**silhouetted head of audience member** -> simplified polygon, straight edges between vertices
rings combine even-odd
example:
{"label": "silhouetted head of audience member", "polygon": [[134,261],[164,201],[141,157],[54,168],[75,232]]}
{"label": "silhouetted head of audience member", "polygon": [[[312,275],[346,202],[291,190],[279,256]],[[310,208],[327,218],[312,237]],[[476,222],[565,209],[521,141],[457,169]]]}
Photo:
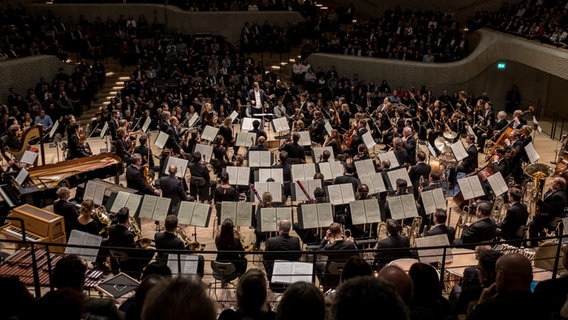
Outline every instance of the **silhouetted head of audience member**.
{"label": "silhouetted head of audience member", "polygon": [[169,281],[158,282],[153,288],[149,290],[143,303],[141,320],[177,320],[181,319],[196,320],[215,320],[217,315],[214,304],[207,294],[205,287],[199,278],[176,277]]}
{"label": "silhouetted head of audience member", "polygon": [[516,253],[511,253],[503,256],[498,259],[496,265],[496,288],[498,294],[506,294],[515,291],[530,291],[530,286],[533,279],[532,267],[530,261],[523,255]]}
{"label": "silhouetted head of audience member", "polygon": [[441,296],[442,292],[437,271],[430,265],[422,263],[414,263],[410,268],[409,275],[413,283],[413,298],[412,302],[421,305],[429,305],[437,300]]}
{"label": "silhouetted head of audience member", "polygon": [[69,287],[67,287],[60,290],[51,291],[46,294],[37,302],[36,319],[41,319],[81,320],[85,309],[85,301],[81,292]]}
{"label": "silhouetted head of audience member", "polygon": [[378,274],[378,279],[386,281],[393,285],[396,291],[407,305],[409,305],[412,298],[413,289],[413,285],[412,280],[409,275],[400,268],[396,266],[387,266],[382,268]]}
{"label": "silhouetted head of audience member", "polygon": [[370,276],[366,277],[357,277],[344,282],[338,288],[331,309],[331,319],[336,320],[366,319],[379,318],[393,320],[409,320],[407,308],[395,289],[390,283]]}
{"label": "silhouetted head of audience member", "polygon": [[353,278],[361,276],[369,276],[373,274],[373,270],[370,264],[366,260],[359,256],[351,256],[346,262],[342,271],[341,276],[341,281],[346,281]]}
{"label": "silhouetted head of audience member", "polygon": [[240,278],[237,286],[236,295],[238,308],[238,312],[241,316],[256,315],[264,309],[266,308],[267,288],[267,280],[265,274],[259,269],[254,268],[246,271]]}
{"label": "silhouetted head of audience member", "polygon": [[323,293],[311,283],[305,282],[297,282],[290,285],[283,294],[278,306],[276,318],[278,320],[321,320],[325,319],[326,311]]}
{"label": "silhouetted head of audience member", "polygon": [[496,266],[497,260],[503,255],[500,251],[486,250],[481,250],[478,255],[478,263],[477,268],[478,276],[480,283],[483,287],[488,287],[495,282],[496,276]]}
{"label": "silhouetted head of audience member", "polygon": [[53,270],[53,280],[54,284],[57,289],[70,288],[82,293],[85,277],[86,267],[78,256],[74,255],[67,255],[58,261],[55,266]]}
{"label": "silhouetted head of audience member", "polygon": [[163,277],[167,279],[171,278],[172,276],[171,270],[167,265],[160,262],[154,262],[150,263],[145,267],[141,276],[142,280],[151,275],[158,275]]}
{"label": "silhouetted head of audience member", "polygon": [[0,309],[4,316],[0,317],[4,319],[28,319],[35,303],[35,299],[23,283],[21,283],[17,277],[0,276],[0,300]]}

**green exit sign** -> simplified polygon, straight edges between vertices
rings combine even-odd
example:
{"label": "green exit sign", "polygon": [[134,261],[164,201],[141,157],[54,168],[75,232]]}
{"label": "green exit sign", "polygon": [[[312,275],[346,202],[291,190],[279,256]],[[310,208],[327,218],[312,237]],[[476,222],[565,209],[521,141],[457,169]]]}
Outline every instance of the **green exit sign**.
{"label": "green exit sign", "polygon": [[502,62],[498,63],[497,64],[497,69],[505,69],[506,67],[506,63]]}

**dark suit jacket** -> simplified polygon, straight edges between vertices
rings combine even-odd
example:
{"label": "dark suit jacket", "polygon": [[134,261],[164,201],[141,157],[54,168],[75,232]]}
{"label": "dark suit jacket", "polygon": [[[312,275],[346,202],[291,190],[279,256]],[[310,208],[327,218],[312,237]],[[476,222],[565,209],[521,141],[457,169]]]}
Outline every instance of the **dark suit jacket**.
{"label": "dark suit jacket", "polygon": [[135,243],[135,234],[131,231],[125,225],[119,224],[114,224],[109,227],[108,234],[108,246],[125,247],[134,247]]}
{"label": "dark suit jacket", "polygon": [[287,152],[288,154],[288,158],[294,158],[298,159],[305,160],[305,154],[304,149],[302,146],[292,143],[288,143],[283,146],[280,150],[282,151],[283,150]]}
{"label": "dark suit jacket", "polygon": [[532,293],[528,291],[514,291],[509,293],[499,295],[494,299],[486,303],[478,304],[475,310],[469,314],[467,319],[474,320],[480,319],[487,320],[496,319],[494,320],[511,319],[522,320],[541,319],[545,319],[544,317],[540,317],[539,315],[541,308],[536,304],[536,300]]}
{"label": "dark suit jacket", "polygon": [[141,169],[133,165],[129,165],[126,170],[126,175],[127,187],[137,190],[142,194],[153,194],[153,189],[147,182],[145,178]]}
{"label": "dark suit jacket", "polygon": [[166,142],[165,146],[172,149],[173,153],[178,154],[179,154],[182,147],[180,143],[179,142],[179,135],[177,131],[174,127],[170,125],[167,129],[166,133],[168,134],[168,138]]}
{"label": "dark suit jacket", "polygon": [[[178,238],[175,234],[168,232],[160,232],[155,234],[154,238],[155,242],[155,246],[157,250],[164,249],[184,249],[185,245],[182,240]],[[157,260],[162,263],[167,264],[168,253],[158,252],[158,256]]]}
{"label": "dark suit jacket", "polygon": [[449,237],[448,238],[450,244],[454,242],[455,236],[455,230],[453,227],[449,227],[445,225],[438,225],[436,226],[430,230],[424,232],[424,237],[445,234]]}
{"label": "dark suit jacket", "polygon": [[[407,150],[403,148],[395,148],[393,151],[397,159],[397,160],[401,166],[405,164],[410,163],[410,159]],[[391,167],[394,168],[394,167],[395,166]]]}
{"label": "dark suit jacket", "polygon": [[464,227],[461,239],[463,244],[470,244],[491,241],[493,241],[496,235],[496,225],[495,221],[491,218],[486,218],[478,220],[468,227]]}
{"label": "dark suit jacket", "polygon": [[124,139],[120,139],[115,141],[114,140],[115,154],[118,155],[122,160],[122,161],[128,164],[128,160],[130,156],[127,143]]}
{"label": "dark suit jacket", "polygon": [[90,155],[86,153],[84,149],[80,144],[80,142],[79,138],[75,132],[74,134],[69,137],[68,144],[68,154],[67,159],[70,160],[72,159],[86,157]]}
{"label": "dark suit jacket", "polygon": [[568,197],[566,191],[562,190],[558,190],[554,191],[545,193],[543,200],[538,202],[537,203],[541,214],[546,213],[549,215],[550,219],[560,216],[563,212],[566,205],[568,201]]}
{"label": "dark suit jacket", "polygon": [[410,163],[412,165],[416,164],[416,146],[417,142],[414,136],[411,133],[411,135],[407,137],[407,140],[408,141],[404,142],[404,147],[407,151]]}
{"label": "dark suit jacket", "polygon": [[538,308],[544,312],[541,316],[542,319],[558,319],[549,316],[552,314],[557,315],[564,304],[568,293],[568,276],[564,276],[559,278],[548,280],[538,283],[534,291],[535,297],[540,308]]}
{"label": "dark suit jacket", "polygon": [[469,173],[473,171],[478,165],[478,153],[477,149],[474,144],[471,144],[467,149],[468,156],[462,160],[462,165],[464,168],[466,173]]}
{"label": "dark suit jacket", "polygon": [[116,135],[118,127],[119,126],[118,121],[114,120],[115,119],[110,119],[108,122],[108,130],[110,133],[112,139],[115,140],[116,140]]}
{"label": "dark suit jacket", "polygon": [[380,263],[387,263],[400,258],[408,258],[415,257],[410,249],[410,244],[409,239],[406,235],[402,235],[398,236],[389,235],[388,237],[378,242],[378,248],[381,249],[399,248],[402,250],[390,251],[379,251],[375,253],[375,260]]}
{"label": "dark suit jacket", "polygon": [[355,177],[351,175],[342,175],[344,176],[339,176],[335,178],[333,184],[340,184],[351,183],[353,187],[355,193],[360,182],[360,180]]}
{"label": "dark suit jacket", "polygon": [[74,229],[77,224],[77,220],[79,215],[79,213],[75,205],[66,200],[59,200],[54,203],[53,207],[54,213],[55,213],[64,217],[66,235],[68,239],[69,238],[71,230]]}
{"label": "dark suit jacket", "polygon": [[[154,161],[153,155],[151,150],[150,150],[145,146],[144,146],[139,145],[134,148],[134,153],[139,153],[142,157],[142,165],[144,165],[149,162],[150,168],[153,168],[155,164]],[[149,155],[149,159],[148,156],[148,154]],[[149,150],[149,154],[148,153]]]}
{"label": "dark suit jacket", "polygon": [[[267,101],[270,100],[270,97],[266,94],[264,90],[260,89],[259,90],[260,96],[261,106],[257,106],[256,103],[256,101],[254,89],[251,89],[248,93],[247,101],[250,103],[253,108],[258,109],[262,108]],[[253,105],[252,101],[255,101],[255,104]]]}
{"label": "dark suit jacket", "polygon": [[187,195],[183,189],[182,182],[178,178],[169,175],[167,176],[162,176],[159,180],[160,187],[162,191],[162,196],[171,199],[170,210],[170,214],[177,215],[177,211],[179,207],[180,202],[188,199]]}
{"label": "dark suit jacket", "polygon": [[320,250],[326,251],[322,254],[328,256],[328,263],[332,261],[335,262],[344,262],[350,257],[358,253],[333,253],[333,251],[346,250],[356,250],[357,248],[355,243],[350,241],[341,240],[337,240],[332,243],[329,243],[324,239],[320,245]]}
{"label": "dark suit jacket", "polygon": [[264,256],[264,264],[267,274],[271,275],[274,260],[280,260],[297,261],[301,258],[301,253],[288,254],[276,253],[274,252],[279,251],[301,251],[300,241],[298,237],[293,237],[288,234],[281,234],[267,239],[265,249],[266,254]]}
{"label": "dark suit jacket", "polygon": [[501,225],[501,236],[506,240],[521,239],[523,238],[522,234],[521,236],[517,235],[517,232],[521,226],[525,226],[529,214],[525,205],[518,202],[516,202],[507,210],[506,215]]}
{"label": "dark suit jacket", "polygon": [[431,171],[431,167],[427,164],[420,162],[422,163],[418,163],[410,168],[409,173],[410,180],[412,181],[413,185],[413,186],[417,187],[419,182],[420,176],[424,177],[424,181],[426,181],[427,182]]}

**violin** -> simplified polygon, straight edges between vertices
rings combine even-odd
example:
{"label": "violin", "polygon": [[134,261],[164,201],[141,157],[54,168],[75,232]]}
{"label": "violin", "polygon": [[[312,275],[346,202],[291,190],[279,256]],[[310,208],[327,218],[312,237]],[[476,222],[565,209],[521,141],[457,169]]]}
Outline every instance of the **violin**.
{"label": "violin", "polygon": [[350,148],[353,140],[353,136],[356,131],[356,128],[351,128],[347,135],[347,137],[345,138],[343,143],[341,147],[344,149],[349,148]]}

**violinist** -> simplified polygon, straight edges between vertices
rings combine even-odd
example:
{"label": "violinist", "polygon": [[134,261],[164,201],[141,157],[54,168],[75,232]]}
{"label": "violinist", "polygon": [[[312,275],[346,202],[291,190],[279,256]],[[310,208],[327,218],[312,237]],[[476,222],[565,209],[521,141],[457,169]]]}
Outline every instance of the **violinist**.
{"label": "violinist", "polygon": [[475,133],[478,138],[478,146],[483,149],[485,142],[485,138],[483,137],[483,133],[491,132],[495,125],[495,115],[493,110],[493,106],[491,102],[487,101],[484,106],[485,110],[482,114],[478,115],[478,124]]}
{"label": "violinist", "polygon": [[182,147],[185,153],[186,154],[190,154],[194,151],[195,147],[195,145],[199,143],[200,141],[200,134],[198,130],[194,129],[191,129],[186,132],[187,138],[185,138],[183,142]]}
{"label": "violinist", "polygon": [[366,160],[371,159],[368,153],[368,150],[365,144],[359,144],[357,150],[357,156],[356,154],[353,158],[353,161]]}
{"label": "violinist", "polygon": [[341,142],[339,132],[336,128],[331,131],[331,136],[327,136],[326,139],[323,144],[323,147],[331,146],[335,155],[339,155],[342,151],[341,146]]}
{"label": "violinist", "polygon": [[366,122],[366,121],[362,119],[357,122],[357,127],[354,131],[351,137],[350,147],[343,151],[351,155],[351,156],[355,156],[357,154],[359,145],[364,143],[362,136],[366,133],[367,133]]}
{"label": "violinist", "polygon": [[349,123],[351,116],[351,115],[348,104],[345,103],[341,105],[341,109],[339,117],[340,117],[341,131],[343,132],[347,131],[350,126]]}
{"label": "violinist", "polygon": [[126,170],[126,177],[127,187],[137,190],[139,194],[149,194],[158,196],[161,194],[160,190],[155,188],[151,186],[145,178],[143,172],[142,162],[142,158],[140,154],[135,153],[129,158],[130,164]]}
{"label": "violinist", "polygon": [[321,144],[324,142],[325,122],[322,116],[322,115],[321,111],[315,111],[313,114],[313,120],[311,126],[310,124],[311,132],[311,140],[317,143]]}
{"label": "violinist", "polygon": [[71,125],[71,129],[75,131],[70,137],[68,143],[68,151],[67,160],[91,156],[92,152],[87,148],[85,148],[85,141],[81,142],[81,136],[84,137],[81,133],[83,128],[76,122]]}
{"label": "violinist", "polygon": [[509,176],[510,172],[510,165],[509,156],[507,153],[505,148],[500,147],[496,148],[492,157],[490,161],[490,165],[494,173],[500,172],[505,180]]}
{"label": "violinist", "polygon": [[297,133],[293,133],[292,136],[292,142],[283,144],[279,147],[279,151],[286,151],[288,155],[288,158],[294,159],[298,159],[303,163],[305,163],[305,152],[303,147],[298,144],[299,138],[300,140],[300,135]]}
{"label": "violinist", "polygon": [[522,161],[523,153],[524,149],[523,145],[523,141],[520,140],[520,131],[516,129],[509,135],[509,139],[505,139],[505,144],[511,159],[511,167],[510,169],[516,183],[521,183],[524,173],[523,174]]}
{"label": "violinist", "polygon": [[236,154],[239,148],[238,146],[234,146],[234,140],[232,126],[232,120],[229,116],[223,120],[221,127],[219,129],[219,135],[223,136],[223,141],[225,148],[234,147],[234,153]]}
{"label": "violinist", "polygon": [[134,153],[139,153],[142,157],[142,166],[146,165],[147,164],[149,165],[150,169],[154,170],[155,163],[154,162],[154,158],[152,152],[150,148],[148,148],[148,136],[145,134],[141,134],[138,140],[139,140],[139,145],[134,148]]}
{"label": "violinist", "polygon": [[524,126],[527,125],[527,121],[523,118],[523,112],[520,110],[515,110],[513,114],[513,123],[512,125],[513,129],[520,129]]}
{"label": "violinist", "polygon": [[463,124],[461,120],[461,114],[460,114],[456,112],[454,114],[453,112],[449,119],[445,125],[446,130],[451,132],[460,133],[463,127]]}

